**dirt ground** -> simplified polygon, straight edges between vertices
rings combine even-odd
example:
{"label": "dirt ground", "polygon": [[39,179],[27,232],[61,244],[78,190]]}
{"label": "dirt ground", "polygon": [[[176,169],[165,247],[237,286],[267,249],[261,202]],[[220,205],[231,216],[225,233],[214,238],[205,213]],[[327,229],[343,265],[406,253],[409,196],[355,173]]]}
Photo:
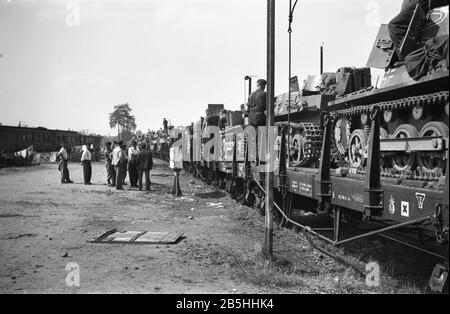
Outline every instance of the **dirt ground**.
{"label": "dirt ground", "polygon": [[[159,161],[152,173],[152,192],[142,192],[125,185],[125,191],[118,191],[105,185],[106,170],[103,163],[93,163],[93,184],[89,186],[82,184],[82,170],[79,164],[69,163],[70,175],[75,184],[60,184],[57,165],[43,165],[24,168],[13,168],[0,170],[0,292],[5,293],[369,293],[378,291],[366,286],[364,278],[310,247],[302,236],[292,231],[275,227],[274,245],[276,260],[270,263],[259,255],[264,237],[263,220],[254,210],[237,203],[227,195],[186,174],[182,175],[180,181],[183,196],[178,198],[171,196],[172,172]],[[94,244],[87,241],[111,228],[126,230],[170,231],[184,233],[183,237],[177,244],[168,245]],[[80,287],[66,286],[66,264],[76,262],[80,269]],[[381,292],[401,292],[401,288],[391,286]]]}

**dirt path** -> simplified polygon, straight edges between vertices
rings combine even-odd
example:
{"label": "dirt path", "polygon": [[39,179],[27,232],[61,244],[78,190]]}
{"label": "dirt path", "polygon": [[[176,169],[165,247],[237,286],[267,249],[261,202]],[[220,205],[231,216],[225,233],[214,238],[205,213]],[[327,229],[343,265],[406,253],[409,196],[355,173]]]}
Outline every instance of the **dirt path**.
{"label": "dirt path", "polygon": [[[180,176],[183,197],[175,198],[170,194],[172,181],[171,171],[160,163],[152,173],[152,192],[142,192],[125,187],[125,191],[117,191],[104,185],[105,169],[103,164],[93,164],[93,186],[82,185],[82,171],[80,165],[71,163],[68,167],[75,184],[59,185],[59,173],[56,165],[44,165],[27,168],[0,170],[0,200],[0,293],[114,293],[282,293],[286,292],[319,293],[372,292],[356,274],[314,250],[300,236],[289,230],[275,229],[276,263],[269,263],[260,257],[260,244],[263,240],[263,222],[255,211],[237,203],[225,194],[187,175]],[[87,240],[113,227],[126,230],[173,231],[184,233],[184,238],[176,245],[91,244]],[[76,262],[80,268],[80,287],[76,288],[66,286],[66,264]]]}

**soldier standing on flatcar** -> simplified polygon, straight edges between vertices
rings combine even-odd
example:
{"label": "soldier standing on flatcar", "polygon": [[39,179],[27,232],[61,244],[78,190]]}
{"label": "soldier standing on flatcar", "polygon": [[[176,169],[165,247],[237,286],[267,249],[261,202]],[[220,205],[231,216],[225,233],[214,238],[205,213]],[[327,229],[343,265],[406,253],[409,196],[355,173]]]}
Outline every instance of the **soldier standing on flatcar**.
{"label": "soldier standing on flatcar", "polygon": [[139,150],[137,147],[137,141],[133,140],[132,142],[132,146],[128,150],[128,168],[129,174],[130,184],[132,188],[137,188],[138,178],[137,160],[139,152]]}
{"label": "soldier standing on flatcar", "polygon": [[168,122],[165,117],[164,119],[163,117],[163,126],[164,132],[166,132],[167,134],[168,130]]}
{"label": "soldier standing on flatcar", "polygon": [[224,130],[227,125],[227,112],[224,108],[219,114],[219,128],[220,130]]}
{"label": "soldier standing on flatcar", "polygon": [[112,157],[111,142],[106,142],[105,158],[106,162],[107,178],[107,183],[109,187],[111,187],[115,185],[115,179],[113,175],[113,172],[114,168],[112,165]]}
{"label": "soldier standing on flatcar", "polygon": [[92,169],[91,163],[92,155],[90,151],[89,144],[86,144],[84,148],[81,158],[81,163],[83,167],[83,171],[84,183],[86,185],[91,185]]}
{"label": "soldier standing on flatcar", "polygon": [[259,79],[257,82],[257,90],[252,93],[249,97],[248,104],[248,124],[253,126],[258,132],[258,127],[266,125],[266,117],[265,113],[266,107],[266,94],[265,89],[267,82],[263,79]]}
{"label": "soldier standing on flatcar", "polygon": [[67,167],[68,159],[68,154],[66,148],[66,144],[62,143],[61,148],[57,155],[60,158],[59,169],[61,173],[61,183],[63,184],[68,183],[72,183],[74,182],[70,180],[68,166]]}

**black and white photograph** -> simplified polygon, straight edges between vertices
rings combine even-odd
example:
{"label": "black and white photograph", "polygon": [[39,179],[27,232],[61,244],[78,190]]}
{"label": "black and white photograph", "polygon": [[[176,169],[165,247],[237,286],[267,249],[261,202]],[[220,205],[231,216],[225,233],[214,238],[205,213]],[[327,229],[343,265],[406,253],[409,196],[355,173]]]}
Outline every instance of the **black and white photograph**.
{"label": "black and white photograph", "polygon": [[299,295],[324,295],[448,294],[449,266],[449,0],[0,0],[0,294],[149,294],[166,309],[193,312],[283,310]]}

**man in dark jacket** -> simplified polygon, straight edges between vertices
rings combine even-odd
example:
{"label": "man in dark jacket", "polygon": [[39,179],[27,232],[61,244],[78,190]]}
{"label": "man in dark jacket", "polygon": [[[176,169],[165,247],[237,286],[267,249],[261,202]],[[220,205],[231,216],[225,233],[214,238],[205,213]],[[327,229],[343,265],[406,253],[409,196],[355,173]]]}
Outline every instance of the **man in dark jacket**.
{"label": "man in dark jacket", "polygon": [[106,142],[105,159],[106,163],[107,177],[107,182],[108,186],[115,186],[115,180],[114,167],[112,164],[112,151],[111,147],[112,143],[110,142]]}
{"label": "man in dark jacket", "polygon": [[149,191],[151,182],[150,181],[150,171],[152,168],[153,164],[153,160],[151,151],[147,149],[146,144],[142,142],[141,149],[141,150],[137,158],[138,178],[138,182],[139,190],[142,191],[142,184],[143,174],[145,173],[146,186],[146,190]]}
{"label": "man in dark jacket", "polygon": [[265,88],[267,83],[266,80],[260,79],[257,82],[257,90],[252,93],[249,98],[248,103],[248,124],[251,125],[257,129],[260,126],[264,126],[266,123],[266,117],[265,113],[266,107],[266,95]]}

